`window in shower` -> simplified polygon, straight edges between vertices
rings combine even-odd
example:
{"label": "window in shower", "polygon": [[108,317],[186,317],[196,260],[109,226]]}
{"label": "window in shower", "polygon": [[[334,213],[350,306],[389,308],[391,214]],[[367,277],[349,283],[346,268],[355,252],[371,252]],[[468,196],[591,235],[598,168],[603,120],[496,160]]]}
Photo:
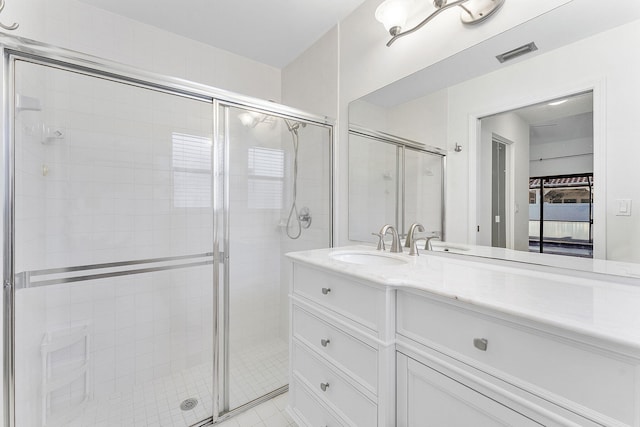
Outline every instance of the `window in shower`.
{"label": "window in shower", "polygon": [[212,142],[211,138],[181,133],[172,132],[172,149],[174,206],[178,208],[184,207],[193,208],[211,208],[212,176]]}
{"label": "window in shower", "polygon": [[283,201],[283,192],[284,166],[285,154],[284,150],[280,149],[257,147],[252,147],[248,149],[248,169],[249,173],[248,188],[248,207],[251,209],[281,209]]}

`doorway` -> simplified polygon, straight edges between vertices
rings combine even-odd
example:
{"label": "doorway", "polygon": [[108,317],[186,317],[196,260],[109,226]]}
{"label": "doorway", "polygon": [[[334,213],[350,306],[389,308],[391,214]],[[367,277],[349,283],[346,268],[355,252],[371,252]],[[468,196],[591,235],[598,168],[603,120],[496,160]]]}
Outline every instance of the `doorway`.
{"label": "doorway", "polygon": [[[594,144],[593,91],[588,91],[485,117],[480,120],[479,169],[477,185],[477,243],[510,249],[586,257],[593,257],[594,237]],[[495,135],[513,142],[506,146]]]}
{"label": "doorway", "polygon": [[506,190],[507,176],[507,144],[494,136],[492,143],[492,216],[492,226],[491,247],[497,247],[506,248],[507,243],[506,238],[507,229],[506,224],[507,215],[506,210],[506,204],[507,194]]}

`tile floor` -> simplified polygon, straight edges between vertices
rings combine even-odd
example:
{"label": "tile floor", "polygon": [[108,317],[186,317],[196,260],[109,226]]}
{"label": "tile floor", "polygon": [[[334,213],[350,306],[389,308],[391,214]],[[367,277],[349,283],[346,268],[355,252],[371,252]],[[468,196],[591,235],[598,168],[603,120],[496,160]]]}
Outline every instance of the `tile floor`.
{"label": "tile floor", "polygon": [[[212,365],[206,364],[193,367],[176,374],[155,380],[143,385],[138,385],[126,391],[113,393],[106,398],[93,400],[85,406],[81,415],[63,424],[67,427],[183,427],[194,425],[212,414]],[[287,380],[288,348],[285,340],[268,341],[236,353],[232,352],[230,373],[231,407],[238,406],[270,392],[286,384]],[[226,427],[249,427],[253,426],[284,427],[295,425],[285,412],[286,398],[281,395],[250,410],[220,424]],[[193,410],[185,411],[180,410],[180,403],[187,398],[197,398],[198,404]]]}
{"label": "tile floor", "polygon": [[298,426],[285,411],[288,394],[286,393],[274,398],[228,420],[217,425],[221,427],[293,427]]}
{"label": "tile floor", "polygon": [[263,396],[268,393],[287,384],[288,372],[288,344],[286,340],[273,339],[235,352],[232,344],[230,351],[230,407],[234,408]]}

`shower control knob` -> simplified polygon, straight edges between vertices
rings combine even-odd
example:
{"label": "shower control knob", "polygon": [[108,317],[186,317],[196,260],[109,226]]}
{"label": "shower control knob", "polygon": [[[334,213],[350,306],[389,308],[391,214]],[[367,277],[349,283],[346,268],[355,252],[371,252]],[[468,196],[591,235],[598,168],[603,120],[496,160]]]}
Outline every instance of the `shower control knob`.
{"label": "shower control knob", "polygon": [[330,342],[330,340],[328,339],[321,339],[321,344],[323,347],[327,347],[327,346]]}
{"label": "shower control knob", "polygon": [[331,289],[329,288],[322,288],[322,294],[326,295],[330,293],[331,291]]}
{"label": "shower control knob", "polygon": [[320,387],[323,392],[327,390],[328,387],[329,389],[329,383],[322,383],[321,382]]}

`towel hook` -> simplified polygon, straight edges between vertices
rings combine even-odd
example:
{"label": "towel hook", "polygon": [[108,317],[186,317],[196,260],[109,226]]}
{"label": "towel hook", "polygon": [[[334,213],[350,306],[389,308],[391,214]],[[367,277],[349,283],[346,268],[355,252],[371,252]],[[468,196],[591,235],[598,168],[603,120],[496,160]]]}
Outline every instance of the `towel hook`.
{"label": "towel hook", "polygon": [[[0,28],[11,31],[17,29],[19,26],[19,24],[15,22],[13,24],[9,25],[7,25],[0,23]],[[0,0],[0,13],[2,12],[5,6],[5,0]]]}

